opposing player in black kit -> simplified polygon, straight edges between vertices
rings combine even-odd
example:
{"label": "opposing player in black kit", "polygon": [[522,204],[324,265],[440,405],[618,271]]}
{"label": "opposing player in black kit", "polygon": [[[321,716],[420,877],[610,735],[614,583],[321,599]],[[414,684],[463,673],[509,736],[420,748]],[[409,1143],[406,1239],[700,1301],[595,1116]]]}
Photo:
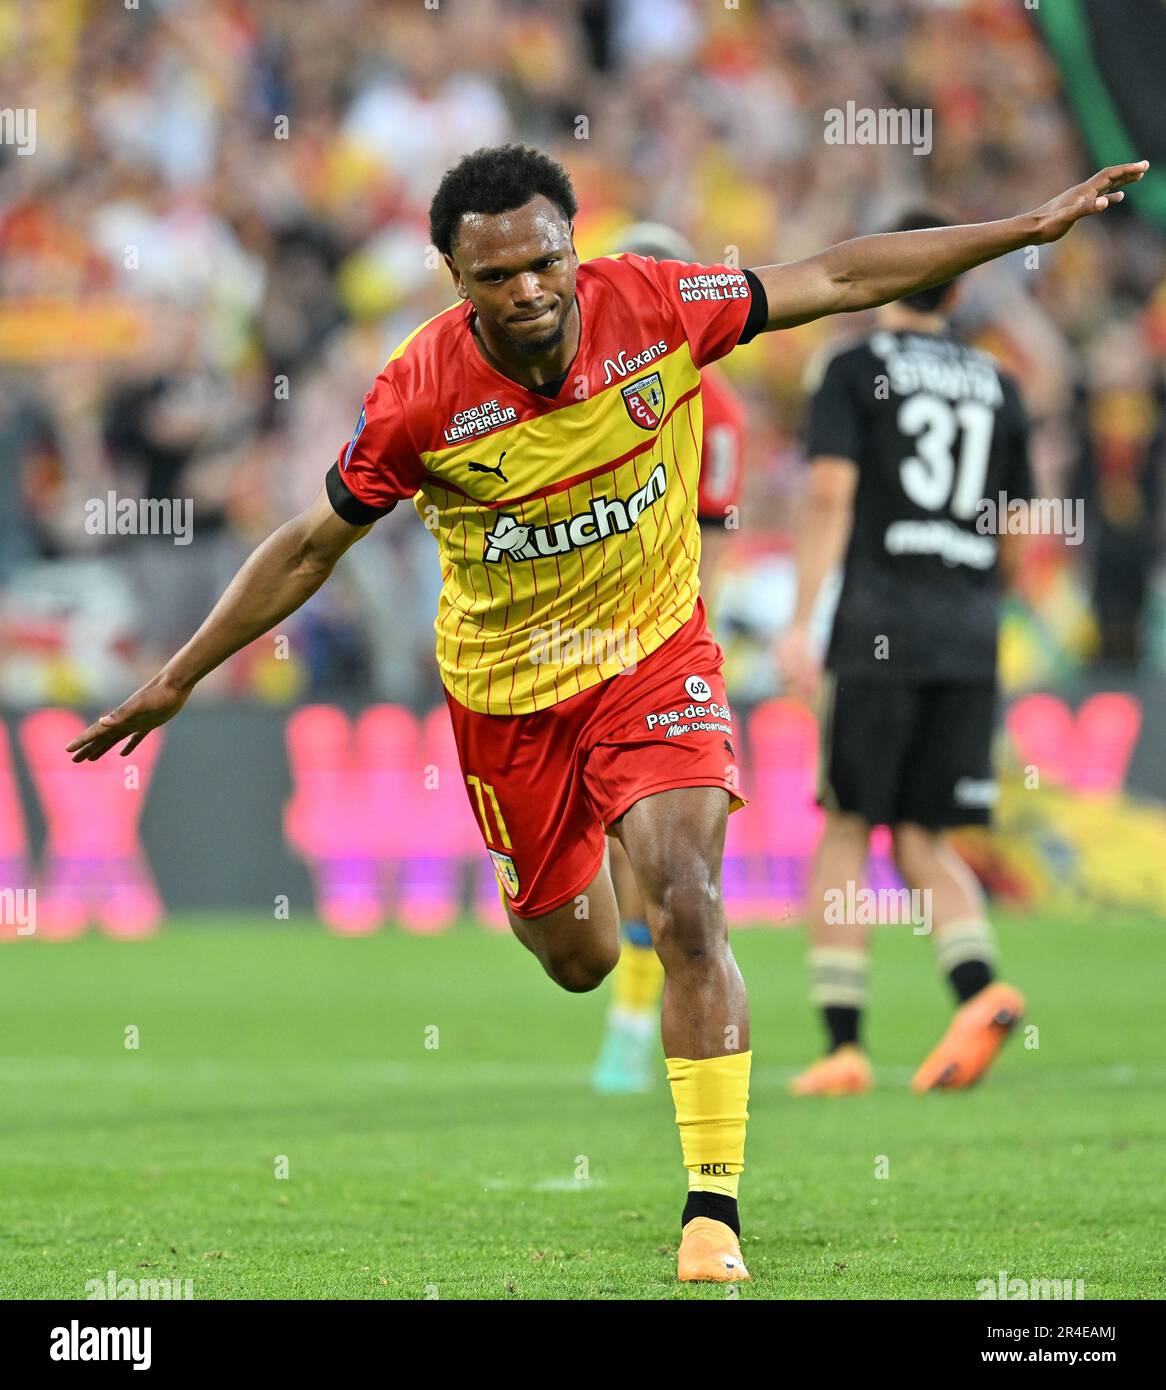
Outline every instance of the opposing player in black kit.
{"label": "opposing player in black kit", "polygon": [[[870,911],[856,911],[846,885],[861,884],[872,826],[891,826],[896,865],[916,904],[915,930],[933,932],[939,963],[960,1002],[951,1027],[913,1079],[915,1090],[967,1087],[981,1077],[1025,1007],[1019,991],[995,979],[994,949],[979,883],[949,842],[951,827],[987,823],[995,793],[990,757],[996,698],[996,656],[1001,584],[1014,568],[1016,535],[996,534],[994,515],[999,494],[1028,503],[1032,493],[1024,409],[1017,386],[990,357],[951,338],[946,317],[956,295],[954,280],[879,309],[873,334],[830,359],[810,407],[808,503],[797,546],[798,594],[795,618],[778,653],[787,688],[803,697],[818,696],[820,717],[819,803],[827,813],[807,892],[811,999],[823,1012],[830,1052],[790,1083],[794,1094],[846,1094],[868,1090],[872,1075],[858,1036],[867,987]],[[843,581],[823,673],[812,657],[807,625],[822,581],[846,548]],[[923,211],[902,219],[897,232],[944,225],[944,218]]]}

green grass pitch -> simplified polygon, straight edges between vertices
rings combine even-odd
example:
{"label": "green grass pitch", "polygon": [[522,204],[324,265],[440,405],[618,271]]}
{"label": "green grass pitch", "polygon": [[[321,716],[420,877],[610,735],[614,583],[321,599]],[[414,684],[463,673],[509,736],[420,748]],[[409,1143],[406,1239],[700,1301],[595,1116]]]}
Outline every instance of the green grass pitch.
{"label": "green grass pitch", "polygon": [[[644,1097],[599,1099],[586,1084],[608,994],[565,995],[514,940],[467,926],[438,939],[388,932],[362,940],[336,940],[312,925],[246,919],[177,921],[149,942],[16,943],[0,948],[0,1297],[82,1297],[91,1278],[192,1279],[194,1298],[726,1298],[724,1286],[677,1286],[674,1259],[685,1181],[666,1082]],[[732,938],[751,993],[754,1061],[746,1173],[742,1183],[743,1249],[754,1278],[740,1298],[972,1298],[980,1278],[1083,1279],[1086,1298],[1163,1297],[1165,1069],[1161,1048],[1161,983],[1166,974],[1166,929],[1128,916],[1069,919],[997,917],[1007,977],[1027,990],[1038,1047],[1013,1037],[986,1084],[970,1094],[913,1097],[905,1083],[950,1015],[927,941],[902,928],[877,931],[868,1034],[879,1088],[861,1099],[787,1100],[783,1082],[819,1049],[818,1026],[805,999],[801,932],[740,930]],[[137,1050],[123,1045],[129,1026],[140,1030]]]}

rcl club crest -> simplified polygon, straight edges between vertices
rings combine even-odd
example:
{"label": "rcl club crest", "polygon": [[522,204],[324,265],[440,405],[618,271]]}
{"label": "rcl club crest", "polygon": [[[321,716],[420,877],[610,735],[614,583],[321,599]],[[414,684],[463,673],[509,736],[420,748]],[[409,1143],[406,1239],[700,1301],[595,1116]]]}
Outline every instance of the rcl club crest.
{"label": "rcl club crest", "polygon": [[493,849],[489,849],[489,853],[493,861],[497,879],[509,897],[516,897],[519,891],[520,885],[516,867],[511,857]]}
{"label": "rcl club crest", "polygon": [[665,396],[660,374],[654,372],[622,387],[621,392],[628,415],[635,424],[645,430],[652,431],[659,427],[665,403]]}

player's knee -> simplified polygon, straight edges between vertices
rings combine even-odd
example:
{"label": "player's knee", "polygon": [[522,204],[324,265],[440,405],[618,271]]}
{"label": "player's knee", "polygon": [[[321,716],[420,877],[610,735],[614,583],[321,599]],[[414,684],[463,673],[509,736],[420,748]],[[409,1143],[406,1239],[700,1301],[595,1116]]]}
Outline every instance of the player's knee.
{"label": "player's knee", "polygon": [[544,962],[544,967],[552,980],[568,992],[583,993],[596,989],[614,968],[618,960],[619,953],[618,944],[614,951],[580,953],[576,951],[566,955],[552,957]]}
{"label": "player's knee", "polygon": [[657,911],[656,947],[666,970],[699,966],[717,956],[727,943],[722,895],[718,876],[711,872],[708,865],[697,861],[689,863],[672,875],[660,895]]}
{"label": "player's knee", "polygon": [[909,823],[902,823],[892,827],[892,845],[894,860],[902,878],[909,883],[927,879],[935,861],[937,834],[918,825]]}
{"label": "player's knee", "polygon": [[871,825],[861,816],[848,812],[827,812],[821,836],[822,843],[832,846],[852,845],[857,849],[863,849],[869,840]]}

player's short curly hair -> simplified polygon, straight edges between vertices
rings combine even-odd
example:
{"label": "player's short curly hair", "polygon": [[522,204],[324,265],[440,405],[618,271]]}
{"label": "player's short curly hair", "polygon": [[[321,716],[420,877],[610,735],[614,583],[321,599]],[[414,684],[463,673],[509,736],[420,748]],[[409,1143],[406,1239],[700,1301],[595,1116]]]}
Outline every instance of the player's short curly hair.
{"label": "player's short curly hair", "polygon": [[557,162],[541,151],[529,145],[512,143],[493,147],[482,147],[466,155],[444,174],[430,205],[429,224],[431,242],[443,255],[451,255],[460,218],[467,213],[500,213],[518,208],[540,194],[556,205],[569,222],[574,218],[578,206],[569,176]]}

